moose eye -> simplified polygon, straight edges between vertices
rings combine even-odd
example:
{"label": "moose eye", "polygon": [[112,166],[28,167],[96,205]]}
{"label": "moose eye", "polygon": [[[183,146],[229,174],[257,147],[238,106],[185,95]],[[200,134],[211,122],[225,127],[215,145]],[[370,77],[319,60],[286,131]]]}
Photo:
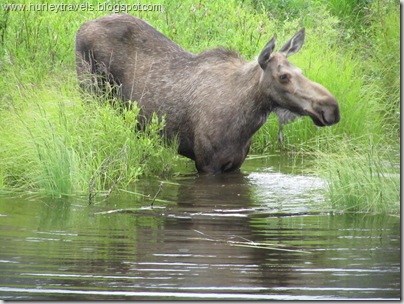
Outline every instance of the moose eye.
{"label": "moose eye", "polygon": [[279,77],[280,81],[285,82],[288,80],[288,75],[286,74],[281,74]]}

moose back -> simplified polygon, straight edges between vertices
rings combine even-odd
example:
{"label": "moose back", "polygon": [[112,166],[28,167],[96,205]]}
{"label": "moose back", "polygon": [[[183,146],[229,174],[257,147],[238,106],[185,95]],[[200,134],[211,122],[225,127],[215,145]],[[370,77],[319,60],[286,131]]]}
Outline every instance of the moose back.
{"label": "moose back", "polygon": [[215,174],[239,169],[247,156],[253,135],[265,122],[270,112],[279,110],[288,111],[292,115],[310,116],[316,126],[328,126],[338,123],[340,116],[338,104],[334,96],[322,86],[304,77],[299,69],[290,63],[287,58],[300,50],[305,38],[305,29],[300,30],[275,53],[276,35],[269,41],[255,60],[250,63],[234,52],[220,48],[205,51],[199,54],[191,54],[145,22],[129,14],[114,14],[84,23],[76,34],[76,53],[78,77],[83,88],[95,91],[101,90],[107,86],[115,89],[125,102],[136,101],[141,110],[139,121],[147,122],[155,111],[160,116],[165,115],[166,121],[165,134],[170,138],[177,137],[179,141],[179,153],[195,161],[196,167],[199,172]]}

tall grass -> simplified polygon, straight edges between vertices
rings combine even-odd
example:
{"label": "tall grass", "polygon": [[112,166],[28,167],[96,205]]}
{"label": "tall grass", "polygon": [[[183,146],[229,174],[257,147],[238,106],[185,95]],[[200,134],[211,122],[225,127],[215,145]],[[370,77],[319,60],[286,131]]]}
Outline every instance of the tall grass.
{"label": "tall grass", "polygon": [[[336,96],[341,108],[341,122],[333,127],[317,128],[307,116],[284,127],[284,140],[283,149],[332,155],[332,158],[319,157],[319,165],[330,184],[330,192],[341,196],[330,195],[332,202],[343,201],[355,189],[359,189],[369,176],[389,177],[383,173],[396,173],[398,168],[389,166],[389,157],[397,158],[400,128],[400,55],[399,4],[394,1],[322,1],[203,1],[186,1],[150,0],[163,6],[163,11],[140,11],[131,13],[144,19],[189,51],[196,53],[206,49],[221,46],[236,50],[249,60],[253,60],[275,32],[278,44],[282,44],[302,27],[306,27],[306,41],[301,51],[289,59],[309,78],[325,86]],[[56,13],[47,11],[13,11],[0,9],[0,131],[0,188],[41,191],[55,195],[83,192],[92,194],[98,191],[108,192],[117,185],[124,187],[143,174],[166,175],[172,173],[172,159],[176,157],[175,147],[167,147],[158,135],[163,127],[162,122],[155,121],[145,133],[139,133],[136,128],[136,110],[121,112],[102,100],[80,94],[75,80],[74,36],[81,23],[113,12],[97,11],[70,11]],[[272,114],[267,123],[253,138],[252,153],[275,153],[278,149],[278,121]],[[376,183],[372,179],[373,188],[382,188],[390,193],[397,190],[395,183]],[[397,199],[384,193],[372,200],[383,205],[388,197],[394,205]],[[356,168],[353,175],[351,161],[362,169]],[[81,4],[79,0],[70,0],[69,4]],[[87,4],[98,5],[98,1],[90,0]],[[383,149],[397,152],[386,154]],[[347,206],[336,202],[334,206]],[[19,3],[31,3],[23,0]]]}
{"label": "tall grass", "polygon": [[[312,5],[302,5],[300,12],[291,10],[289,14],[285,9],[285,1],[273,6],[274,13],[294,18],[281,25],[283,29],[293,28],[297,24],[305,23],[307,30],[306,42],[299,55],[289,58],[311,79],[327,87],[337,98],[340,104],[341,120],[338,125],[327,128],[316,128],[308,118],[304,118],[284,127],[284,142],[282,149],[313,153],[320,156],[318,160],[318,173],[326,179],[328,184],[328,195],[333,208],[338,211],[351,211],[395,213],[399,212],[399,202],[400,186],[399,182],[400,84],[400,49],[399,4],[392,1],[372,2],[366,3],[362,1],[331,1],[327,3],[319,1]],[[269,121],[254,137],[253,148],[256,152],[264,153],[280,149],[277,141],[278,129],[277,118],[271,116]]]}
{"label": "tall grass", "polygon": [[372,138],[368,138],[369,142],[366,146],[361,143],[354,143],[351,139],[344,142],[340,142],[337,153],[322,153],[318,160],[318,171],[328,182],[328,195],[332,208],[337,211],[356,212],[385,213],[391,213],[396,214],[400,212],[400,181],[399,164],[397,158],[397,152],[390,147],[381,149],[375,145]]}
{"label": "tall grass", "polygon": [[[299,53],[290,58],[291,62],[300,67],[308,78],[321,84],[334,94],[339,102],[341,113],[341,119],[340,123],[330,128],[318,128],[314,126],[310,118],[306,117],[284,127],[285,141],[282,148],[292,150],[311,150],[318,141],[316,137],[331,136],[349,138],[356,138],[363,137],[364,133],[371,134],[376,141],[384,141],[386,136],[398,137],[399,127],[399,61],[399,6],[387,1],[384,6],[378,2],[367,8],[374,13],[358,20],[365,20],[368,25],[365,32],[362,23],[357,24],[358,29],[364,36],[359,38],[353,36],[347,41],[347,32],[353,28],[346,28],[346,24],[341,22],[336,15],[332,15],[330,9],[324,4],[317,2],[316,8],[310,7],[304,9],[298,14],[292,14],[296,18],[290,21],[282,22],[279,26],[285,31],[290,32],[300,24],[304,24],[307,29],[305,44]],[[277,139],[278,131],[277,120],[273,114],[266,125],[258,133],[253,143],[253,150],[259,153],[278,149]],[[283,11],[283,7],[277,10]],[[327,4],[331,5],[334,1]]]}
{"label": "tall grass", "polygon": [[368,5],[369,14],[362,19],[369,27],[360,29],[364,36],[358,39],[358,43],[355,47],[361,61],[359,66],[361,73],[358,77],[362,82],[359,99],[351,105],[349,115],[359,106],[366,110],[363,115],[356,117],[368,123],[359,136],[344,136],[336,142],[334,153],[329,157],[320,157],[320,167],[327,172],[326,177],[329,187],[328,193],[334,208],[341,210],[368,212],[399,213],[400,209],[400,117],[400,64],[399,55],[400,51],[399,4],[390,1],[378,2]]}
{"label": "tall grass", "polygon": [[50,81],[46,85],[23,90],[20,103],[8,103],[9,110],[0,111],[1,124],[0,129],[1,180],[3,184],[25,191],[36,191],[55,196],[83,193],[93,196],[98,192],[112,191],[116,184],[123,187],[143,175],[155,174],[161,176],[172,173],[173,161],[176,157],[175,145],[167,146],[160,135],[165,121],[158,121],[157,116],[144,132],[137,129],[138,108],[122,111],[101,100],[88,100],[73,89],[77,82],[67,80],[67,84]]}
{"label": "tall grass", "polygon": [[[109,193],[114,187],[125,187],[143,175],[153,175],[164,176],[173,174],[173,159],[177,158],[175,144],[168,147],[160,136],[165,121],[154,121],[145,132],[138,132],[136,126],[137,111],[119,111],[110,106],[104,100],[80,95],[75,77],[74,36],[81,24],[87,21],[112,12],[91,11],[65,12],[2,10],[0,14],[0,66],[4,76],[0,80],[0,181],[2,188],[37,191],[56,196],[64,194],[86,193],[91,197],[98,191]],[[146,20],[188,50],[195,52],[220,45],[244,51],[246,57],[253,57],[266,39],[264,30],[270,24],[264,13],[255,14],[250,7],[234,2],[189,2],[153,1],[163,5],[164,12],[139,12],[133,13]],[[79,0],[71,0],[69,4],[81,4]],[[87,1],[96,8],[98,1]],[[29,5],[30,1],[19,2]]]}
{"label": "tall grass", "polygon": [[368,21],[371,25],[368,30],[372,42],[365,45],[370,48],[369,61],[366,66],[367,72],[367,82],[374,85],[380,105],[379,110],[383,117],[385,123],[384,128],[385,134],[397,140],[399,136],[400,126],[399,127],[400,117],[400,36],[400,6],[396,3],[391,3],[383,4],[383,2],[376,2],[372,8],[374,13],[368,17]]}

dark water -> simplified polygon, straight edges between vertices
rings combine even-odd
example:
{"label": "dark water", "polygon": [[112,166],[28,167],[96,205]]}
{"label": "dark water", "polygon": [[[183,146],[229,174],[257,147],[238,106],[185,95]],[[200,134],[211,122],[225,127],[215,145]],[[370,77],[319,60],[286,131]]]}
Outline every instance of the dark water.
{"label": "dark water", "polygon": [[[113,194],[106,202],[99,201],[89,206],[85,199],[64,199],[54,200],[25,197],[0,197],[0,300],[162,300],[169,299],[294,300],[399,299],[401,287],[400,276],[400,218],[395,216],[334,214],[327,211],[323,180],[302,174],[305,166],[298,163],[273,157],[269,159],[249,160],[243,168],[243,174],[233,174],[214,177],[181,176],[163,183],[161,190],[159,180],[149,180],[138,183],[133,192]],[[150,208],[151,201],[157,192],[154,208]]]}

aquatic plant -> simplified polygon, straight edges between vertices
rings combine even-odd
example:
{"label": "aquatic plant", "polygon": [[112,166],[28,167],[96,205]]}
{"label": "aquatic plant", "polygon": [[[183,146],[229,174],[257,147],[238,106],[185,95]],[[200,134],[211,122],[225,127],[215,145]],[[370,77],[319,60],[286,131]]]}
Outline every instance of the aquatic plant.
{"label": "aquatic plant", "polygon": [[400,183],[399,162],[397,152],[392,148],[383,150],[376,146],[371,138],[369,138],[369,142],[366,146],[359,142],[355,144],[351,141],[347,141],[339,145],[337,153],[321,153],[318,161],[318,171],[327,180],[328,190],[327,194],[329,198],[332,209],[338,212],[358,212],[398,214],[400,211]]}

